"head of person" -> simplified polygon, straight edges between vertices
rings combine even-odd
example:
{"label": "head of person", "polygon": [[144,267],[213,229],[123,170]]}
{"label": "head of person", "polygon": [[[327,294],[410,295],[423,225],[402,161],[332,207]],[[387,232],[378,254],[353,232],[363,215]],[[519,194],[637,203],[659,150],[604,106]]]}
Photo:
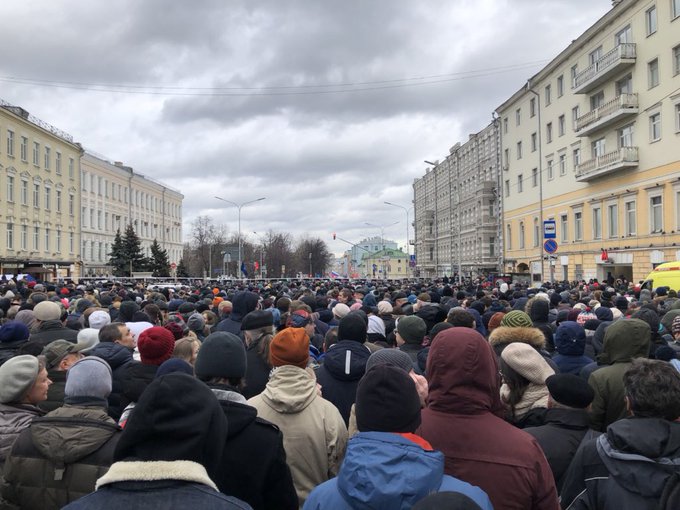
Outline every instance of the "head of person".
{"label": "head of person", "polygon": [[368,326],[368,317],[363,311],[352,311],[340,320],[338,327],[338,340],[349,340],[364,344],[367,338]]}
{"label": "head of person", "polygon": [[396,334],[397,344],[400,346],[405,344],[421,346],[427,331],[427,326],[424,320],[417,316],[413,315],[399,318],[396,328]]}
{"label": "head of person", "polygon": [[35,405],[46,400],[48,388],[52,383],[48,376],[44,358],[30,355],[20,355],[9,359],[0,368],[0,404],[24,404]]}
{"label": "head of person", "polygon": [[588,409],[594,398],[594,390],[585,379],[574,374],[561,373],[549,376],[546,380],[546,385],[549,392],[548,408],[584,409]]}
{"label": "head of person", "polygon": [[245,348],[241,339],[232,333],[224,332],[213,332],[204,341],[198,355],[195,366],[196,377],[210,385],[228,385],[239,390],[243,388],[243,381],[245,377],[247,365]]}
{"label": "head of person", "polygon": [[72,365],[83,357],[82,351],[88,348],[88,345],[84,343],[75,344],[66,340],[55,340],[44,347],[42,354],[46,361],[46,367],[48,371],[67,371]]}
{"label": "head of person", "polygon": [[158,326],[154,326],[143,331],[139,336],[138,347],[142,363],[146,365],[151,365],[158,366],[168,359],[172,357],[175,345],[175,340],[173,334],[165,328]]}
{"label": "head of person", "polygon": [[15,320],[4,323],[0,329],[0,344],[7,345],[13,345],[17,346],[28,341],[30,334],[29,328],[21,322]]}
{"label": "head of person", "polygon": [[255,310],[246,315],[242,321],[241,328],[247,346],[255,345],[256,353],[267,363],[269,363],[269,346],[273,337],[274,329],[274,320],[273,313],[269,310]]}
{"label": "head of person", "polygon": [[61,319],[62,309],[59,304],[52,301],[43,301],[34,306],[33,313],[38,326],[48,321],[58,321]]}
{"label": "head of person", "polygon": [[111,323],[111,317],[107,310],[94,310],[91,314],[90,312],[88,319],[89,327],[97,330],[101,330],[101,328]]}
{"label": "head of person", "polygon": [[99,341],[102,343],[110,342],[119,344],[127,348],[132,349],[136,348],[136,342],[130,329],[125,323],[113,323],[102,327],[99,331]]}
{"label": "head of person", "polygon": [[88,356],[77,361],[68,369],[67,373],[65,389],[65,403],[78,405],[84,401],[97,402],[104,406],[107,406],[107,400],[112,390],[112,372],[109,364],[99,357],[93,356]]}
{"label": "head of person", "polygon": [[660,418],[671,421],[676,421],[680,416],[680,373],[669,363],[657,360],[635,359],[625,373],[623,379],[627,410],[634,416],[644,418]]}
{"label": "head of person", "polygon": [[555,373],[554,371],[543,357],[530,345],[518,341],[507,346],[500,355],[500,368],[503,379],[509,391],[504,397],[514,415],[514,408],[522,399],[530,384],[543,387],[547,378]]}
{"label": "head of person", "polygon": [[271,367],[279,367],[289,365],[295,366],[301,368],[306,368],[309,361],[309,337],[303,329],[299,328],[286,328],[273,336],[270,346],[269,359]]}
{"label": "head of person", "polygon": [[466,310],[459,307],[455,307],[448,312],[446,321],[456,327],[466,327],[470,328],[475,329],[476,326],[474,316]]}
{"label": "head of person", "polygon": [[286,322],[287,327],[298,328],[304,329],[308,336],[312,338],[315,332],[315,324],[310,314],[307,310],[302,309],[298,309],[290,313]]}
{"label": "head of person", "polygon": [[197,338],[191,337],[185,337],[176,341],[173,351],[172,357],[175,358],[181,359],[193,366],[196,361],[198,353],[201,347],[201,343]]}

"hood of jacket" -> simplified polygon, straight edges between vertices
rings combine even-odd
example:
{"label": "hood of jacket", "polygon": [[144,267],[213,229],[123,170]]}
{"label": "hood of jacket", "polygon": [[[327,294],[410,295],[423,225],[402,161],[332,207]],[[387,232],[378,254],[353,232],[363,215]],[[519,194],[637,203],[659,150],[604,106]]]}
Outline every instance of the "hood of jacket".
{"label": "hood of jacket", "polygon": [[586,342],[586,336],[584,328],[574,321],[564,321],[559,326],[554,336],[554,341],[555,347],[558,353],[567,356],[581,356],[584,354]]}
{"label": "hood of jacket", "polygon": [[632,492],[648,498],[659,498],[666,482],[673,472],[680,473],[680,424],[658,418],[630,418],[617,421],[608,427],[607,433],[599,437],[596,444],[598,452],[611,476],[621,486]]}
{"label": "hood of jacket", "polygon": [[534,324],[541,323],[549,323],[549,316],[550,304],[547,300],[540,297],[535,297],[528,300],[525,309]]}
{"label": "hood of jacket", "polygon": [[96,345],[89,353],[89,355],[96,356],[101,358],[108,363],[112,370],[114,370],[127,363],[133,359],[131,349],[119,344],[111,342],[104,342]]}
{"label": "hood of jacket", "polygon": [[436,411],[463,414],[480,414],[488,411],[501,416],[504,407],[500,400],[500,379],[497,359],[489,343],[477,332],[469,328],[455,327],[444,330],[438,334],[436,340],[430,348],[427,360],[426,369],[429,381],[428,408]]}
{"label": "hood of jacket", "polygon": [[255,309],[259,300],[259,296],[253,292],[247,291],[239,291],[234,297],[232,301],[232,311],[230,315],[231,320],[239,322],[242,321],[243,317]]}
{"label": "hood of jacket", "polygon": [[543,349],[545,346],[545,337],[542,331],[538,328],[516,327],[499,326],[492,331],[489,337],[490,346],[494,346],[519,342],[528,344],[537,349]]}
{"label": "hood of jacket", "polygon": [[351,508],[361,510],[410,508],[417,502],[429,494],[438,490],[442,482],[444,467],[444,457],[441,452],[424,450],[421,446],[398,434],[382,432],[360,432],[350,440],[342,467],[338,475],[337,486],[344,500]]}
{"label": "hood of jacket", "polygon": [[469,313],[469,314],[473,316],[475,320],[475,327],[476,331],[480,333],[482,336],[487,337],[487,331],[485,327],[481,316],[478,311],[473,308],[469,308],[465,310]]}
{"label": "hood of jacket", "polygon": [[651,337],[651,333],[649,325],[641,319],[623,319],[612,323],[605,331],[603,345],[603,352],[598,357],[599,362],[611,364],[619,362],[628,362],[637,357],[646,357],[649,353]]}
{"label": "hood of jacket", "polygon": [[32,440],[39,452],[46,458],[58,465],[73,463],[95,452],[115,434],[121,430],[102,407],[89,407],[71,406],[67,404],[42,417],[35,419],[32,423],[30,429]]}
{"label": "hood of jacket", "polygon": [[360,379],[365,374],[366,363],[371,353],[365,345],[351,340],[342,340],[332,346],[324,356],[324,366],[331,376],[336,379],[344,381],[352,381]]}
{"label": "hood of jacket", "polygon": [[290,365],[285,365],[274,369],[269,381],[261,395],[263,399],[271,408],[280,413],[287,414],[299,413],[305,409],[314,401],[317,396],[316,389],[316,378],[304,369]]}

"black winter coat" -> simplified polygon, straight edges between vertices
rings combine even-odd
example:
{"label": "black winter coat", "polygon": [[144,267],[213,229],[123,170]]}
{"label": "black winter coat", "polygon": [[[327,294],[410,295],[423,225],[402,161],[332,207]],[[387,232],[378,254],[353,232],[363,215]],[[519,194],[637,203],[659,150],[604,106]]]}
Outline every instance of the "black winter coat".
{"label": "black winter coat", "polygon": [[247,348],[246,355],[247,366],[245,380],[245,387],[242,392],[243,396],[248,399],[260,394],[264,390],[269,379],[271,368],[265,361],[259,353],[260,341],[255,341]]}
{"label": "black winter coat", "polygon": [[275,510],[296,510],[299,505],[297,495],[286,460],[282,434],[276,425],[257,417],[257,410],[252,406],[231,399],[242,400],[242,396],[227,386],[209,385],[217,397],[228,422],[228,434],[219,477],[214,480],[221,492],[240,499],[248,503],[256,510],[262,509]]}
{"label": "black winter coat", "polygon": [[107,412],[114,420],[118,421],[125,407],[129,402],[123,394],[124,383],[126,375],[126,370],[128,365],[133,362],[132,350],[120,344],[109,342],[104,342],[96,345],[88,354],[99,357],[108,363],[112,371],[112,391],[108,398],[109,407]]}
{"label": "black winter coat", "polygon": [[9,359],[15,356],[18,350],[22,345],[26,343],[26,340],[21,340],[19,341],[3,343],[0,343],[0,366],[6,362]]}
{"label": "black winter coat", "polygon": [[73,343],[77,343],[77,339],[78,331],[67,328],[62,325],[61,321],[57,320],[52,320],[41,323],[37,331],[30,334],[29,341],[38,343],[43,347],[52,342],[59,339],[66,340]]}
{"label": "black winter coat", "polygon": [[126,366],[124,375],[123,386],[123,397],[127,400],[126,405],[132,402],[138,402],[141,395],[146,388],[153,380],[157,371],[158,367],[154,365],[146,365],[139,362],[133,361]]}

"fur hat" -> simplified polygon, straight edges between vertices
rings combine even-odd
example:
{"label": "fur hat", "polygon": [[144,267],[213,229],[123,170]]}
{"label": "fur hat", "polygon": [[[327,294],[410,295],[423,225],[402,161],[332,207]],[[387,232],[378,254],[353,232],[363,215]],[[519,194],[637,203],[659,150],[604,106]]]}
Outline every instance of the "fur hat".
{"label": "fur hat", "polygon": [[245,348],[241,339],[237,336],[231,333],[225,332],[213,332],[203,342],[197,356],[195,364],[195,370],[196,376],[202,379],[208,379],[213,377],[226,378],[241,378],[245,377],[247,364]]}
{"label": "fur hat", "polygon": [[8,359],[0,368],[0,403],[6,404],[18,402],[22,399],[34,384],[39,374],[39,364],[38,360],[35,356],[27,355],[21,355]]}
{"label": "fur hat", "polygon": [[397,331],[403,340],[408,344],[420,345],[422,342],[427,332],[427,325],[423,319],[414,315],[399,318],[397,325]]}
{"label": "fur hat", "polygon": [[168,329],[159,326],[155,326],[145,330],[139,335],[137,343],[142,363],[146,365],[153,365],[158,366],[171,357],[174,351],[175,339],[174,335]]}
{"label": "fur hat", "polygon": [[272,312],[268,310],[256,310],[247,314],[243,319],[241,325],[241,330],[254,330],[266,327],[272,327],[274,321]]}
{"label": "fur hat", "polygon": [[60,306],[56,303],[52,301],[42,301],[35,306],[33,310],[35,319],[41,321],[55,320],[59,320],[61,316],[61,310]]}
{"label": "fur hat", "polygon": [[275,367],[286,365],[293,365],[302,368],[306,368],[309,360],[309,338],[305,330],[301,328],[286,328],[274,336],[270,344],[270,351],[269,353],[270,363]]}

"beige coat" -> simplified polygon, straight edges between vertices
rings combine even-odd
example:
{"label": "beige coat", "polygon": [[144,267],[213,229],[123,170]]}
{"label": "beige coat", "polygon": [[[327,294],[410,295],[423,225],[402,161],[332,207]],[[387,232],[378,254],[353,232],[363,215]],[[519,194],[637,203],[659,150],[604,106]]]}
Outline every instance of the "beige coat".
{"label": "beige coat", "polygon": [[283,432],[283,444],[301,507],[311,491],[318,485],[337,475],[341,463],[344,456],[348,437],[347,429],[337,408],[317,394],[316,381],[306,370],[289,365],[275,369],[263,393],[250,399],[248,403],[257,409],[259,417],[276,424]]}

